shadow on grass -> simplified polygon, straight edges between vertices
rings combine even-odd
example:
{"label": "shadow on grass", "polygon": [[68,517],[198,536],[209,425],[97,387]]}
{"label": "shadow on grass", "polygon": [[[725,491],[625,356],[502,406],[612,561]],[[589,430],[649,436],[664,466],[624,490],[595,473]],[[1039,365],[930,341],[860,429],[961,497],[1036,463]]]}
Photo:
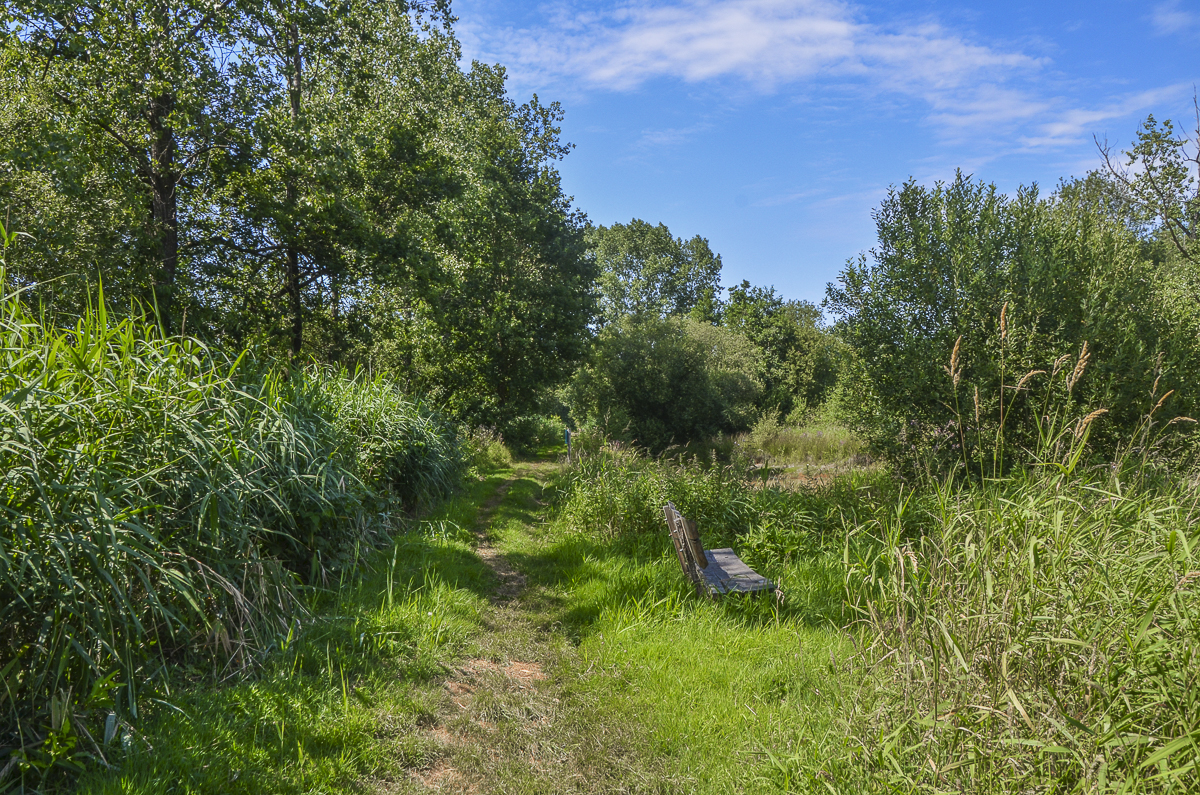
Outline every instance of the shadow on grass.
{"label": "shadow on grass", "polygon": [[147,703],[136,727],[123,727],[108,753],[109,770],[94,769],[79,780],[79,793],[306,793],[316,791],[362,791],[364,776],[397,783],[407,778],[406,769],[431,762],[440,751],[416,727],[431,718],[437,706],[421,685],[444,675],[446,661],[465,653],[482,623],[497,578],[472,550],[477,506],[508,474],[500,471],[469,485],[467,491],[419,521],[415,520],[386,547],[369,554],[349,585],[313,595],[310,615],[285,628],[257,671],[231,684],[214,681],[199,672]]}
{"label": "shadow on grass", "polygon": [[548,525],[539,543],[508,551],[507,556],[529,579],[532,603],[551,614],[551,622],[560,624],[572,639],[579,640],[606,612],[634,607],[640,610],[656,605],[667,609],[687,611],[716,608],[731,622],[746,626],[759,626],[769,623],[786,622],[806,626],[841,626],[845,623],[841,563],[831,555],[819,555],[760,569],[774,580],[787,595],[781,602],[770,594],[728,596],[713,600],[698,596],[681,570],[664,530],[663,537],[644,537],[607,540],[587,537]]}

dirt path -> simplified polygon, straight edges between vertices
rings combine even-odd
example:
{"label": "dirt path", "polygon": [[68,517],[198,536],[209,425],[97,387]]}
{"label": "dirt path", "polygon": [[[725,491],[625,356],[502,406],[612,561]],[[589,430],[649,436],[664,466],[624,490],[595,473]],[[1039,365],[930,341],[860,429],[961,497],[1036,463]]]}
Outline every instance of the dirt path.
{"label": "dirt path", "polygon": [[526,577],[510,563],[507,558],[494,547],[488,533],[489,526],[497,510],[518,478],[515,476],[502,483],[494,495],[481,505],[474,529],[476,537],[476,553],[481,559],[497,576],[499,583],[492,597],[494,603],[506,603],[518,597],[525,588]]}
{"label": "dirt path", "polygon": [[475,528],[477,554],[497,576],[476,654],[448,672],[440,690],[437,713],[423,730],[439,752],[435,760],[413,775],[413,793],[577,793],[658,791],[659,777],[643,770],[641,733],[633,722],[599,714],[594,694],[577,685],[583,673],[575,649],[561,633],[544,628],[544,619],[522,599],[528,586],[527,576],[496,547],[500,531],[528,530],[520,518],[540,513],[540,488],[555,465],[543,462],[522,464],[480,507]]}

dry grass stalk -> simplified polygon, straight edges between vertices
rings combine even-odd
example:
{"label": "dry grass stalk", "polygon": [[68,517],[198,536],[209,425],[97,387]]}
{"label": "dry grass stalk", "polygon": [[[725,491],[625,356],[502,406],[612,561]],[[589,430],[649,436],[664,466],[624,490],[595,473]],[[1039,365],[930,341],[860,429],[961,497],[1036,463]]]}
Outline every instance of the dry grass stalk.
{"label": "dry grass stalk", "polygon": [[1085,370],[1091,355],[1088,349],[1088,342],[1084,341],[1081,352],[1071,375],[1068,379],[1067,386],[1068,392],[1070,392],[1082,376]]}
{"label": "dry grass stalk", "polygon": [[1000,334],[1001,342],[1005,341],[1007,332],[1007,319],[1006,317],[1008,302],[1006,302],[1002,307],[1000,315]]}
{"label": "dry grass stalk", "polygon": [[1034,370],[1026,374],[1021,378],[1013,389],[1016,391],[1020,391],[1031,378],[1039,374],[1045,374],[1046,370]]}
{"label": "dry grass stalk", "polygon": [[1075,432],[1075,437],[1079,438],[1093,421],[1100,416],[1108,412],[1108,409],[1097,409],[1086,415],[1079,423]]}
{"label": "dry grass stalk", "polygon": [[1152,414],[1156,412],[1174,392],[1176,390],[1169,390],[1161,397],[1155,406],[1150,413]]}
{"label": "dry grass stalk", "polygon": [[944,367],[944,369],[950,377],[954,388],[958,386],[961,374],[961,368],[959,364],[959,358],[962,338],[961,334],[956,341],[952,351],[949,367]]}

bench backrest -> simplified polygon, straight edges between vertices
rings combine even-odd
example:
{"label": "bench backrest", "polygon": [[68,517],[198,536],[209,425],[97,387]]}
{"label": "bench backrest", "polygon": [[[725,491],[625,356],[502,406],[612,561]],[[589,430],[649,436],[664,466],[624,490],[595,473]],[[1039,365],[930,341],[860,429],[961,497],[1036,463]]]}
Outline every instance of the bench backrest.
{"label": "bench backrest", "polygon": [[668,502],[664,508],[664,512],[670,535],[683,571],[694,582],[699,582],[700,575],[698,570],[707,568],[709,562],[702,545],[696,524],[682,516],[672,503]]}

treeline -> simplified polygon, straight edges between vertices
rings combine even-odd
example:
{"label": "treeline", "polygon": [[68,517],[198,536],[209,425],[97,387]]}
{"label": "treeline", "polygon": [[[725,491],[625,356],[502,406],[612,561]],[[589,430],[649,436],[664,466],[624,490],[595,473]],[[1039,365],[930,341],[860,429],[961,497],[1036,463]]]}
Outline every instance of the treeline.
{"label": "treeline", "polygon": [[56,318],[82,314],[101,282],[112,306],[152,318],[169,334],[193,335],[231,351],[247,347],[383,372],[473,423],[500,424],[532,408],[539,385],[563,380],[584,353],[592,307],[590,260],[583,256],[583,220],[563,196],[554,164],[570,148],[559,140],[559,106],[509,100],[503,68],[476,63],[464,71],[445,2],[224,3],[137,0],[113,5],[20,1],[4,5],[0,79],[0,180],[8,226],[26,236],[8,255],[9,287]]}
{"label": "treeline", "polygon": [[79,317],[102,284],[111,307],[151,319],[169,335],[194,336],[217,348],[293,356],[383,374],[466,425],[495,427],[519,444],[537,415],[593,425],[653,450],[744,429],[763,417],[800,424],[822,406],[892,459],[919,457],[970,464],[1007,445],[1011,465],[1045,433],[1037,401],[1067,357],[1090,359],[1087,375],[1069,384],[1070,406],[1108,412],[1090,431],[1099,447],[1111,453],[1166,392],[1177,389],[1155,416],[1194,414],[1186,387],[1195,372],[1196,158],[1173,125],[1148,119],[1126,157],[1106,152],[1104,169],[1043,196],[1032,186],[1011,198],[961,175],[948,186],[898,186],[875,213],[880,244],[847,266],[820,307],[748,283],[722,288],[720,258],[700,235],[685,240],[644,221],[593,227],[563,194],[555,164],[571,148],[559,138],[560,106],[509,100],[503,67],[462,67],[448,6],[439,2],[222,4],[133,0],[116,7],[21,1],[4,6],[0,178],[8,227],[24,235],[8,253],[7,286],[49,319]]}
{"label": "treeline", "polygon": [[774,289],[751,286],[747,281],[723,291],[720,284],[721,259],[703,238],[675,239],[664,225],[654,226],[636,218],[629,223],[588,229],[588,253],[599,273],[597,338],[591,356],[561,395],[575,421],[600,426],[609,436],[635,441],[654,451],[724,433],[742,432],[764,416],[800,423],[826,399],[848,354],[845,345],[823,328],[821,311],[810,302],[783,299]]}

